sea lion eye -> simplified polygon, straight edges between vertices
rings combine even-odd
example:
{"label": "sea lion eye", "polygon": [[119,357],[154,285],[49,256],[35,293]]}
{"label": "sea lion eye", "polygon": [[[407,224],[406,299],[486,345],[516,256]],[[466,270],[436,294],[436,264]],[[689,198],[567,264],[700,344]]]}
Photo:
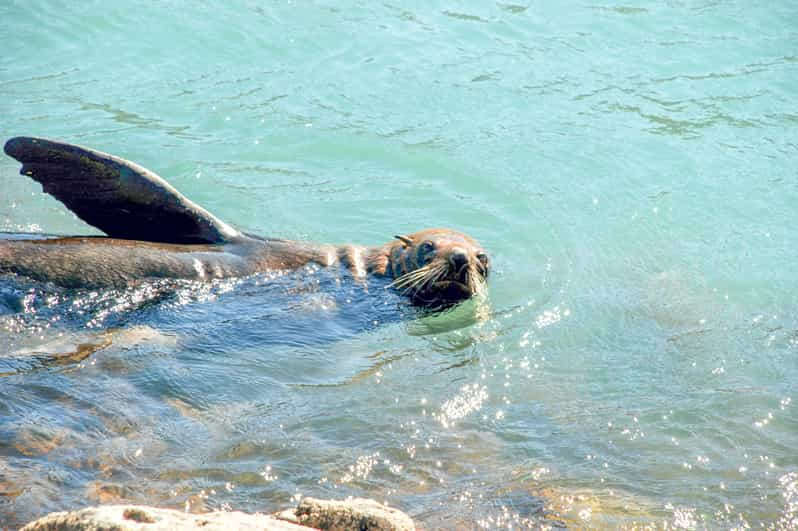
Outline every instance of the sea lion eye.
{"label": "sea lion eye", "polygon": [[432,252],[435,248],[434,244],[430,241],[424,241],[421,245],[419,249],[420,253],[423,255],[425,255]]}

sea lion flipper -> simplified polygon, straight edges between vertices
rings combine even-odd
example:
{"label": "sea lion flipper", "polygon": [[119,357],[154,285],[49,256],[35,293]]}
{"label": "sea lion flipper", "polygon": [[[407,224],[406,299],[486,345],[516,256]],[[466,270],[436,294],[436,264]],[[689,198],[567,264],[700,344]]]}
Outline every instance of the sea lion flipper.
{"label": "sea lion flipper", "polygon": [[41,183],[44,191],[63,203],[82,220],[106,233],[109,237],[168,243],[225,243],[241,234],[185,197],[158,175],[132,162],[88,148],[40,138],[17,137],[8,140],[4,147],[5,153],[22,163],[21,174],[26,175]]}

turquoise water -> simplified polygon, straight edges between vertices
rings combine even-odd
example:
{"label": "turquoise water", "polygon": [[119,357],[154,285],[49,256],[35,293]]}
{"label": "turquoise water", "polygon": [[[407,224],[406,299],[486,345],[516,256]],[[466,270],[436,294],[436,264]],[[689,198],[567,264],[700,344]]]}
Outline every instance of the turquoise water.
{"label": "turquoise water", "polygon": [[[426,318],[405,313],[392,294],[334,285],[323,271],[196,285],[155,285],[126,292],[68,292],[7,277],[0,286],[0,522],[13,526],[50,511],[118,501],[144,502],[199,511],[218,508],[269,511],[289,506],[297,496],[368,496],[403,508],[425,528],[537,526],[545,513],[559,515],[570,527],[668,526],[686,528],[795,527],[798,510],[798,232],[798,6],[789,1],[512,3],[182,2],[28,2],[0,3],[0,136],[51,136],[117,154],[155,170],[194,200],[237,227],[258,234],[324,242],[382,243],[394,235],[435,225],[469,231],[489,249],[494,266],[489,305]],[[0,231],[81,234],[94,232],[0,158]]]}

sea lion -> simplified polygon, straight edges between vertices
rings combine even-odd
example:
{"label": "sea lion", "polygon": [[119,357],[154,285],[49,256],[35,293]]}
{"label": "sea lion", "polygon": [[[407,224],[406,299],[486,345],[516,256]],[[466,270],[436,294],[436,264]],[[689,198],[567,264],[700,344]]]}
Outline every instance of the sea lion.
{"label": "sea lion", "polygon": [[82,220],[104,232],[108,237],[70,237],[0,240],[0,273],[12,273],[66,287],[122,287],[149,279],[169,278],[198,280],[249,275],[268,270],[292,270],[313,262],[327,268],[338,264],[349,269],[355,278],[371,275],[393,279],[389,286],[408,296],[414,303],[424,305],[444,305],[458,302],[485,291],[490,268],[488,254],[474,239],[463,233],[447,229],[427,229],[412,234],[396,236],[396,240],[377,247],[319,244],[255,236],[240,232],[189,200],[156,174],[129,161],[85,147],[39,138],[15,137],[4,145],[4,152],[22,163],[21,173],[41,183],[44,191],[63,203]]}

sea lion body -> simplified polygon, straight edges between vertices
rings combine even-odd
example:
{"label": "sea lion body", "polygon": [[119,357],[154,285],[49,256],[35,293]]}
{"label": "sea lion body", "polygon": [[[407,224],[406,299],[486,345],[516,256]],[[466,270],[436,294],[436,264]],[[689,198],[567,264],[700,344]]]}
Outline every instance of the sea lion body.
{"label": "sea lion body", "polygon": [[172,244],[101,237],[68,237],[30,240],[0,240],[0,272],[14,273],[65,287],[123,287],[140,281],[165,278],[195,280],[209,280],[217,278],[248,276],[262,271],[295,269],[312,262],[326,267],[354,253],[349,246],[318,245],[275,239],[244,238],[225,244]]}
{"label": "sea lion body", "polygon": [[82,219],[107,233],[109,237],[65,237],[30,239],[0,239],[0,273],[12,273],[70,288],[122,287],[148,280],[165,278],[203,281],[218,278],[246,276],[269,270],[292,270],[311,263],[326,267],[345,267],[356,279],[371,275],[393,279],[391,285],[421,305],[457,302],[484,291],[488,270],[488,259],[482,247],[468,235],[448,229],[429,229],[405,236],[396,236],[397,240],[375,247],[319,244],[247,235],[239,232],[188,200],[157,175],[128,161],[86,148],[44,139],[19,137],[6,142],[5,152],[23,162],[22,173],[42,183],[44,190],[63,202]]}

